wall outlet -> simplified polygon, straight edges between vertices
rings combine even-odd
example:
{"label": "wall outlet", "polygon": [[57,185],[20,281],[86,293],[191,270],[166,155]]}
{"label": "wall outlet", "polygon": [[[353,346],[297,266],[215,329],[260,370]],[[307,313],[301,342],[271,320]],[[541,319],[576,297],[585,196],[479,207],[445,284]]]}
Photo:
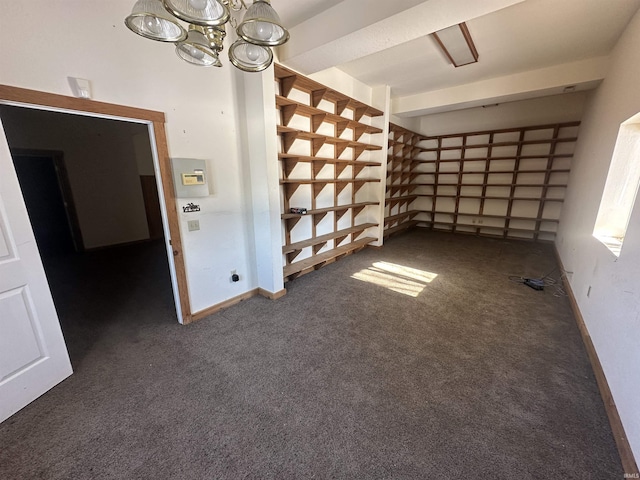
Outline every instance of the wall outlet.
{"label": "wall outlet", "polygon": [[188,227],[188,231],[196,231],[200,230],[199,220],[189,220],[187,223]]}
{"label": "wall outlet", "polygon": [[231,276],[230,278],[232,283],[238,282],[240,279],[239,275],[238,275],[236,270],[232,270],[231,272]]}

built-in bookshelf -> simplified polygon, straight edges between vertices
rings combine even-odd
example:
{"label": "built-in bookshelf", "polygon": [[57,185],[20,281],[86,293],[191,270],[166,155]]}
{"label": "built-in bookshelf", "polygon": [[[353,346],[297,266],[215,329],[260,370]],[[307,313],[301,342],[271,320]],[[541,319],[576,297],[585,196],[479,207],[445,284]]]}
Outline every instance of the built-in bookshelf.
{"label": "built-in bookshelf", "polygon": [[406,194],[419,196],[411,208],[421,213],[411,217],[421,225],[454,232],[533,240],[554,241],[567,186],[574,149],[578,134],[579,122],[556,124],[436,136],[422,136],[416,147],[420,149],[420,159],[414,159]]}
{"label": "built-in bookshelf", "polygon": [[[378,240],[375,229],[380,224],[378,202],[371,185],[381,182],[382,127],[373,124],[372,118],[382,117],[383,112],[280,65],[275,65],[276,94],[276,106],[279,112],[278,134],[280,139],[281,189],[283,233],[284,277],[289,280],[364,248],[369,243]],[[291,207],[305,210],[304,214],[291,212]]]}
{"label": "built-in bookshelf", "polygon": [[413,183],[422,175],[416,171],[422,149],[419,145],[425,136],[416,133],[394,124],[389,124],[389,131],[385,204],[385,215],[384,238],[415,226],[420,222],[415,219],[419,212],[414,208],[418,195],[414,193]]}

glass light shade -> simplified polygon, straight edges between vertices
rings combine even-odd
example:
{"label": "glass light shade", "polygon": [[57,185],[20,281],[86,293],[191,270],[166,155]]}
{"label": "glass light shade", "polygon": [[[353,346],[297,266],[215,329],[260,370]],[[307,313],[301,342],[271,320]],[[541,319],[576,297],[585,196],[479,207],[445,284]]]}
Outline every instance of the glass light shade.
{"label": "glass light shade", "polygon": [[133,7],[132,12],[125,20],[125,25],[135,33],[149,39],[166,42],[176,42],[184,40],[187,36],[187,30],[180,24],[178,20],[169,14],[160,0],[138,0]]}
{"label": "glass light shade", "polygon": [[175,16],[182,20],[192,24],[204,26],[216,26],[224,24],[229,20],[230,14],[229,9],[219,0],[163,0],[164,7]]}
{"label": "glass light shade", "polygon": [[232,64],[243,71],[250,72],[258,72],[266,69],[273,62],[273,53],[270,48],[249,43],[241,39],[236,40],[229,49],[229,58]]}
{"label": "glass light shade", "polygon": [[238,36],[246,41],[257,45],[270,46],[276,46],[284,44],[289,38],[289,32],[282,25],[279,16],[266,0],[255,0],[246,12],[242,22],[237,29]]}
{"label": "glass light shade", "polygon": [[222,64],[218,56],[218,51],[210,47],[209,43],[206,37],[202,32],[192,29],[190,29],[186,40],[176,44],[176,53],[180,58],[193,65],[209,67],[212,66],[221,67]]}

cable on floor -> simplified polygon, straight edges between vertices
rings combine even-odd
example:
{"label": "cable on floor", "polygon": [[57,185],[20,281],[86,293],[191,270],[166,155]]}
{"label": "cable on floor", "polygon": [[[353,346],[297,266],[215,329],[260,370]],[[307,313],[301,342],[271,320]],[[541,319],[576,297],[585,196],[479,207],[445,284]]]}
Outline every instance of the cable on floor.
{"label": "cable on floor", "polygon": [[555,297],[560,297],[567,296],[567,293],[564,287],[563,279],[566,278],[567,272],[563,270],[558,278],[551,277],[552,274],[561,269],[556,267],[545,275],[538,277],[527,277],[516,275],[509,275],[508,277],[509,281],[519,284],[526,285],[535,290],[543,291],[547,286],[552,292]]}

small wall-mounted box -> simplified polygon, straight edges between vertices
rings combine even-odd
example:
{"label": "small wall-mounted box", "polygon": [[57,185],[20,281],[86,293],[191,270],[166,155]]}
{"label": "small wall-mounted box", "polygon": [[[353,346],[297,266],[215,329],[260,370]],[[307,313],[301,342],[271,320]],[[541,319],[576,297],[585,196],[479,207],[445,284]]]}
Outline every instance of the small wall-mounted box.
{"label": "small wall-mounted box", "polygon": [[200,170],[197,170],[193,173],[182,173],[182,184],[187,186],[192,185],[204,185],[205,183],[204,172]]}
{"label": "small wall-mounted box", "polygon": [[205,197],[210,195],[206,179],[206,160],[180,158],[171,158],[172,165],[174,185],[177,198]]}

